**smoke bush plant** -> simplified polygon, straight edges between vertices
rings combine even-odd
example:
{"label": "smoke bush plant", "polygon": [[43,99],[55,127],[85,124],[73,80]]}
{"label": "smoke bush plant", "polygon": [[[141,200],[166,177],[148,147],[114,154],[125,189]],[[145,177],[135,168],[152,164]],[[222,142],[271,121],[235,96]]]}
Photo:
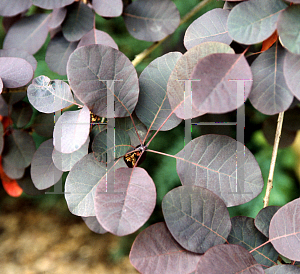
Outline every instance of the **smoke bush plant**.
{"label": "smoke bush plant", "polygon": [[[184,36],[185,53],[170,52],[152,61],[138,77],[135,66],[192,14],[181,20],[175,4],[169,0],[106,1],[100,0],[87,1],[5,0],[0,3],[0,15],[4,16],[2,22],[7,33],[0,54],[0,77],[2,129],[1,149],[2,153],[1,179],[6,191],[16,197],[23,191],[34,195],[44,193],[52,186],[61,184],[62,173],[69,171],[65,184],[64,194],[71,213],[82,217],[90,229],[98,233],[108,232],[121,236],[133,233],[143,226],[153,212],[156,202],[156,186],[145,169],[137,166],[145,153],[155,153],[176,158],[177,170],[182,186],[172,189],[163,198],[162,209],[165,222],[157,223],[145,229],[137,236],[130,253],[130,261],[137,270],[145,273],[299,273],[296,261],[300,261],[300,199],[296,199],[281,207],[268,205],[278,144],[282,128],[289,133],[284,145],[291,145],[299,128],[299,105],[300,43],[298,38],[300,29],[300,1],[273,0],[226,1],[223,8],[215,8],[204,14],[189,25]],[[268,115],[279,114],[271,166],[263,208],[255,218],[240,216],[230,218],[227,207],[243,204],[253,199],[262,191],[264,184],[260,168],[253,154],[242,143],[224,135],[206,134],[189,141],[187,137],[185,147],[175,155],[170,155],[148,148],[158,131],[167,131],[178,126],[184,118],[186,123],[205,114],[222,114],[242,110],[247,98],[258,112]],[[131,61],[119,50],[117,45],[108,34],[95,28],[95,13],[107,18],[122,16],[128,32],[135,38],[156,43]],[[33,56],[44,44],[49,32],[51,37],[45,59],[50,69],[68,77],[68,83],[39,75],[32,80],[37,63]],[[43,136],[54,135],[36,149],[32,135],[33,131]],[[130,160],[133,168],[127,167],[123,159],[124,154]],[[194,10],[204,7],[209,1],[203,1]],[[55,113],[55,126],[53,131],[53,113]],[[286,119],[282,127],[284,111]],[[23,100],[27,94],[29,102]]]}

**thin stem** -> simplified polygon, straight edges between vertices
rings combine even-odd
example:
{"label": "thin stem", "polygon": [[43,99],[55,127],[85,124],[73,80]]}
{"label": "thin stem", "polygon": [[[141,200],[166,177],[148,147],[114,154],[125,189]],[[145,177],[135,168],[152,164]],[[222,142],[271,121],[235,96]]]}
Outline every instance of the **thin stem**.
{"label": "thin stem", "polygon": [[279,143],[281,135],[283,120],[284,116],[284,112],[280,112],[278,116],[277,126],[276,130],[274,143],[271,161],[268,179],[265,197],[264,198],[264,207],[267,207],[269,203],[269,201],[271,190],[273,186],[273,179],[275,167],[276,160]]}
{"label": "thin stem", "polygon": [[[157,42],[153,43],[150,47],[146,49],[135,57],[135,58],[132,62],[132,63],[135,67],[145,58],[152,52],[161,44],[168,38],[171,36],[169,35],[163,39]],[[181,19],[179,26],[185,23],[191,18],[200,10],[206,5],[210,2],[212,2],[212,0],[203,0]]]}

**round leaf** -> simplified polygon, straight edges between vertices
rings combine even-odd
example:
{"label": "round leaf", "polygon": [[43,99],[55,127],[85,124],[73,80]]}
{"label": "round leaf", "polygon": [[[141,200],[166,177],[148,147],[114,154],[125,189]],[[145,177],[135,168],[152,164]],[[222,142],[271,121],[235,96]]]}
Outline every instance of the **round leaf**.
{"label": "round leaf", "polygon": [[146,0],[138,0],[128,5],[123,14],[124,21],[128,31],[135,38],[140,40],[151,41],[157,41],[161,40],[167,36],[175,31],[179,24],[180,20],[180,16],[175,4],[169,0],[154,0],[150,1]]}
{"label": "round leaf", "polygon": [[268,206],[260,210],[260,211],[255,218],[255,225],[258,230],[268,238],[269,238],[269,228],[270,222],[273,216],[280,208],[279,206]]}
{"label": "round leaf", "polygon": [[131,234],[141,227],[149,218],[153,211],[156,203],[156,189],[153,181],[146,171],[141,168],[137,167],[135,168],[120,168],[115,170],[114,175],[114,193],[110,193],[106,191],[107,185],[107,180],[104,176],[97,187],[95,197],[95,210],[96,216],[99,222],[105,229],[113,234],[120,236]]}
{"label": "round leaf", "polygon": [[105,234],[107,232],[99,223],[96,217],[94,216],[90,216],[92,217],[82,217],[83,220],[90,230],[91,230],[96,233],[101,234]]}
{"label": "round leaf", "polygon": [[283,71],[287,86],[295,97],[299,100],[300,100],[300,84],[299,80],[300,74],[300,55],[293,54],[287,51],[284,60]]}
{"label": "round leaf", "polygon": [[177,172],[183,185],[192,185],[204,187],[212,191],[224,200],[227,206],[233,206],[246,203],[256,197],[262,190],[264,184],[260,168],[255,158],[249,150],[242,144],[228,136],[209,134],[194,139],[190,142],[176,155],[177,159]]}
{"label": "round leaf", "polygon": [[186,249],[193,252],[199,253],[203,253],[211,247],[225,242],[231,228],[230,218],[229,213],[224,202],[216,195],[207,189],[195,186],[182,186],[174,189],[167,193],[164,198],[162,204],[162,209],[167,226],[171,233],[178,243]]}
{"label": "round leaf", "polygon": [[101,15],[103,17],[117,17],[121,15],[123,8],[123,4],[122,0],[112,0],[108,1],[104,0],[93,0],[93,8],[97,14]]}
{"label": "round leaf", "polygon": [[[67,67],[67,73],[70,85],[76,96],[97,116],[110,118],[129,116],[133,111],[137,102],[139,90],[137,73],[134,67],[128,58],[124,54],[117,50],[108,46],[102,45],[91,45],[77,48],[70,56]],[[114,116],[107,117],[107,87],[114,96],[115,102]]]}

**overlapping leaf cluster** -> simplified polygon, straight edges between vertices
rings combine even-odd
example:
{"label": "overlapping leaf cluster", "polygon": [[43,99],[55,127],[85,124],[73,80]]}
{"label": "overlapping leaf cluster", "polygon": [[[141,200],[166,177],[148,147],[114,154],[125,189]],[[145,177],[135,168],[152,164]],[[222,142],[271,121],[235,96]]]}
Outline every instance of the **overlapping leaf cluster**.
{"label": "overlapping leaf cluster", "polygon": [[[248,98],[256,110],[268,115],[273,115],[283,111],[290,117],[284,125],[293,140],[300,124],[289,122],[299,118],[300,81],[299,3],[294,2],[256,0],[237,2],[226,1],[223,9],[214,9],[201,16],[188,27],[184,37],[185,53],[170,52],[152,61],[139,76],[131,62],[121,51],[109,35],[95,28],[94,20],[95,12],[104,17],[122,16],[129,33],[139,40],[158,41],[175,31],[180,21],[178,10],[171,0],[138,0],[124,7],[121,0],[108,1],[94,0],[91,4],[71,0],[59,1],[36,0],[16,1],[1,1],[0,10],[7,33],[0,55],[0,89],[5,88],[1,101],[1,115],[12,119],[4,128],[4,149],[2,155],[2,173],[18,183],[27,194],[39,194],[57,183],[64,171],[69,171],[65,185],[65,197],[71,213],[82,217],[90,229],[98,233],[110,232],[119,236],[130,234],[138,230],[150,218],[156,203],[155,184],[145,169],[139,167],[127,168],[121,157],[131,148],[148,141],[149,133],[154,130],[169,130],[179,125],[182,119],[192,119],[208,113],[217,114],[238,110]],[[152,225],[139,234],[133,245],[130,255],[131,263],[142,273],[191,273],[246,272],[273,273],[280,267],[275,265],[279,254],[291,260],[300,261],[300,229],[299,198],[282,207],[266,207],[254,219],[242,216],[230,218],[227,207],[243,204],[255,198],[262,190],[264,183],[257,161],[249,150],[232,138],[220,135],[209,134],[194,139],[174,156],[177,160],[177,170],[182,186],[172,190],[165,195],[162,205],[165,222]],[[28,103],[22,101],[26,92],[13,93],[11,89],[21,87],[31,82],[37,64],[33,56],[44,44],[49,32],[51,36],[45,59],[51,70],[68,77],[69,84],[42,75],[33,79],[27,90]],[[36,149],[30,132],[31,127],[38,134],[52,138],[44,142]],[[32,5],[53,11],[27,16],[23,14]],[[116,117],[114,139],[111,143],[107,123]],[[91,127],[91,113],[108,122]],[[281,266],[283,271],[298,271],[295,265]],[[113,194],[108,191],[107,178],[113,178]],[[32,112],[30,104],[38,111],[29,128]],[[238,94],[238,80],[243,82],[243,95]],[[114,155],[114,165],[107,162],[107,154]],[[192,95],[188,89],[188,80],[192,80]],[[113,113],[109,108],[108,101],[113,100]],[[52,112],[57,114],[54,128]],[[237,163],[236,159],[242,156],[243,162]],[[73,105],[77,106],[77,110],[68,110]],[[248,56],[258,56],[253,62]]]}

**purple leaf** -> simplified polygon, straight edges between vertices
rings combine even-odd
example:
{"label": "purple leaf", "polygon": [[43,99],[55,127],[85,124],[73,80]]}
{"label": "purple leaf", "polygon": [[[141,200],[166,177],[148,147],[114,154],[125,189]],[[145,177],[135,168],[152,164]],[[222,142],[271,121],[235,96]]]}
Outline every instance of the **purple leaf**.
{"label": "purple leaf", "polygon": [[51,29],[55,29],[55,28],[59,27],[64,20],[66,16],[67,12],[67,9],[65,8],[57,8],[52,10],[54,11],[51,14],[51,16],[48,23],[48,27]]}
{"label": "purple leaf", "polygon": [[27,17],[24,17],[15,23],[9,30],[5,38],[3,46],[4,49],[15,48],[22,49],[26,51],[31,54],[35,53],[41,48],[45,41],[47,37],[48,33],[48,21],[51,15],[47,14],[35,14]]}
{"label": "purple leaf", "polygon": [[5,159],[9,165],[13,165],[17,168],[25,168],[29,166],[31,162],[34,153],[36,149],[35,144],[31,135],[25,131],[19,130],[13,130],[10,135],[5,136],[5,146],[2,155],[2,159]]}
{"label": "purple leaf", "polygon": [[135,38],[140,40],[151,41],[153,42],[161,40],[167,36],[175,31],[179,24],[180,20],[180,16],[175,4],[169,0],[154,0],[150,1],[146,0],[139,0],[130,4],[125,10],[123,14],[125,24],[130,34]]}
{"label": "purple leaf", "polygon": [[[124,54],[117,50],[108,46],[102,45],[91,45],[77,48],[70,56],[67,66],[67,73],[70,85],[76,96],[97,116],[111,118],[129,116],[133,111],[137,102],[139,92],[137,72],[131,62]],[[114,117],[107,117],[107,88],[114,94],[115,102]],[[110,80],[115,80],[114,82]]]}
{"label": "purple leaf", "polygon": [[299,240],[300,232],[300,225],[299,227],[300,219],[300,199],[298,198],[280,208],[274,215],[271,221],[270,225],[269,234],[271,242],[276,250],[282,255],[292,260],[300,261],[300,238]]}
{"label": "purple leaf", "polygon": [[81,38],[93,28],[94,20],[94,14],[91,8],[81,2],[76,2],[78,3],[75,3],[69,7],[67,15],[62,25],[62,31],[64,36],[68,41],[72,42],[80,40]]}
{"label": "purple leaf", "polygon": [[52,9],[64,7],[64,6],[69,5],[75,1],[76,0],[32,0],[33,4],[36,6],[40,7],[44,9]]}
{"label": "purple leaf", "polygon": [[291,104],[293,100],[293,96],[286,83],[284,77],[283,69],[284,63],[284,59],[286,51],[277,43],[266,51],[260,54],[251,65],[251,69],[253,73],[253,87],[249,99],[251,103],[256,109],[264,114],[271,115],[277,114],[288,109]]}
{"label": "purple leaf", "polygon": [[92,6],[96,13],[102,16],[103,17],[117,17],[121,15],[123,10],[123,4],[122,0],[109,0],[111,1],[103,0],[93,0]]}
{"label": "purple leaf", "polygon": [[[267,269],[265,269],[265,274],[298,274],[299,272],[299,267],[295,266],[297,265],[292,265],[282,264],[284,265],[279,265],[273,266]],[[295,2],[297,1],[292,1]]]}
{"label": "purple leaf", "polygon": [[224,202],[216,195],[207,189],[196,186],[181,186],[172,190],[166,194],[162,202],[162,208],[164,217],[168,228],[177,242],[186,249],[192,252],[199,253],[203,253],[211,247],[218,244],[224,243],[230,232],[231,226],[229,213]]}
{"label": "purple leaf", "polygon": [[109,46],[118,50],[118,46],[110,35],[105,32],[96,29],[92,29],[92,30],[85,34],[81,39],[77,47],[86,46],[86,45],[95,44],[101,44]]}
{"label": "purple leaf", "polygon": [[[3,82],[1,78],[0,79],[0,95],[2,93],[3,89]],[[0,115],[2,115],[1,113]]]}
{"label": "purple leaf", "polygon": [[32,84],[28,85],[27,94],[28,98],[31,104],[38,110],[45,113],[52,113],[62,109],[73,104],[74,101],[69,85],[63,81],[57,80],[52,81],[47,77],[42,75],[32,80]]}
{"label": "purple leaf", "polygon": [[32,3],[32,0],[1,0],[0,3],[0,15],[3,16],[10,16],[8,17],[14,16],[20,13],[24,12],[31,7]]}
{"label": "purple leaf", "polygon": [[85,143],[77,150],[71,153],[62,153],[54,149],[52,155],[52,159],[55,165],[59,170],[64,171],[70,171],[73,166],[81,159],[86,155],[88,154],[88,149],[90,138],[88,137]]}
{"label": "purple leaf", "polygon": [[[168,99],[173,110],[177,107],[184,102],[184,93],[185,87],[184,80],[190,79],[191,74],[198,61],[207,56],[214,53],[234,53],[233,49],[227,45],[219,42],[206,42],[201,44],[194,47],[186,52],[177,62],[169,78],[167,88]],[[203,113],[200,112],[194,108],[192,108],[192,116],[196,117]],[[178,111],[174,111],[178,117],[184,117],[184,110],[179,112]],[[179,108],[184,108],[184,104]]]}
{"label": "purple leaf", "polygon": [[45,189],[50,187],[57,183],[61,177],[63,172],[57,169],[54,164],[52,160],[53,144],[53,140],[49,139],[41,144],[35,153],[32,160],[31,167],[31,177],[34,184],[36,188],[40,190]]}
{"label": "purple leaf", "polygon": [[[65,187],[65,198],[67,202],[70,212],[75,215],[86,217],[95,216],[94,202],[94,198],[97,186],[102,178],[106,178],[107,167],[106,164],[101,163],[97,161],[94,157],[92,153],[90,153],[77,162],[73,167],[69,173],[66,180]],[[126,166],[123,160],[118,160],[115,164],[115,169]],[[108,192],[107,196],[111,196]]]}
{"label": "purple leaf", "polygon": [[218,245],[211,248],[202,256],[201,256],[196,269],[196,274],[209,273],[220,273],[224,274],[239,273],[250,273],[263,274],[264,272],[262,266],[258,264],[254,258],[247,250],[240,246],[236,245],[223,245]]}
{"label": "purple leaf", "polygon": [[[256,197],[262,190],[264,184],[260,168],[255,158],[249,150],[242,144],[228,136],[209,134],[194,139],[190,142],[177,155],[177,172],[183,185],[191,185],[204,187],[212,191],[224,200],[227,206],[233,206],[246,203]],[[244,149],[240,150],[241,146]],[[237,154],[237,148],[239,149]]]}
{"label": "purple leaf", "polygon": [[[167,84],[171,73],[174,68],[176,63],[182,54],[178,52],[171,52],[156,59],[147,66],[141,74],[139,80],[140,90],[139,99],[135,111],[138,118],[149,128],[147,129],[157,130],[166,119],[172,111],[167,96]],[[181,121],[181,119],[177,118],[175,114],[172,115],[160,130],[169,130],[177,126]]]}
{"label": "purple leaf", "polygon": [[[250,251],[263,244],[268,240],[263,234],[258,231],[254,224],[254,219],[249,217],[241,216],[236,216],[231,219],[232,225],[232,229],[229,236],[227,240],[231,244],[237,244],[243,247],[250,252]],[[273,266],[276,262],[278,257],[278,253],[276,251],[273,247],[271,243],[268,243],[259,248],[251,253],[257,262],[265,267]]]}
{"label": "purple leaf", "polygon": [[67,75],[66,68],[69,57],[71,54],[76,48],[78,44],[78,42],[70,42],[66,40],[62,34],[63,33],[59,33],[49,42],[46,53],[45,60],[51,70],[61,75]]}
{"label": "purple leaf", "polygon": [[92,217],[82,217],[83,220],[90,230],[91,230],[96,233],[101,234],[105,234],[107,232],[99,223],[96,217],[94,216],[90,216]]}
{"label": "purple leaf", "polygon": [[181,274],[190,274],[196,267],[197,263],[202,256],[188,251],[187,251],[180,246],[174,239],[166,227],[165,223],[160,222],[150,226],[141,232],[136,238],[132,246],[129,257],[132,264],[140,273],[159,274],[163,273],[168,274],[180,273]]}
{"label": "purple leaf", "polygon": [[283,1],[279,0],[268,1],[262,0],[253,0],[251,1],[246,1],[235,6],[230,13],[228,18],[227,25],[230,36],[236,41],[240,43],[249,45],[258,43],[263,41],[269,37],[276,29],[276,25],[280,12],[288,6]]}
{"label": "purple leaf", "polygon": [[53,136],[53,143],[56,150],[63,153],[69,153],[73,152],[77,150],[85,143],[87,139],[89,134],[90,124],[90,113],[87,107],[85,105],[82,109],[75,111],[67,111],[62,114],[59,118],[55,125]]}
{"label": "purple leaf", "polygon": [[3,85],[8,88],[15,88],[20,87],[25,85],[32,79],[33,75],[33,69],[30,63],[29,63],[25,60],[21,58],[13,57],[0,57],[0,77],[3,81]]}
{"label": "purple leaf", "polygon": [[227,19],[230,11],[218,8],[217,8],[212,10],[211,10],[201,16],[192,23],[187,29],[185,33],[184,40],[184,44],[187,50],[188,50],[195,46],[204,42],[212,41],[221,42],[229,45],[232,41],[232,38],[228,35],[227,26]]}
{"label": "purple leaf", "polygon": [[113,234],[120,236],[131,234],[137,230],[148,220],[154,209],[156,202],[156,191],[154,183],[152,179],[144,169],[137,167],[133,168],[119,168],[114,171],[114,193],[107,193],[106,186],[107,180],[104,176],[97,187],[95,197],[95,210],[96,216],[99,222],[105,229]]}
{"label": "purple leaf", "polygon": [[283,73],[288,87],[294,96],[299,100],[300,100],[300,84],[299,80],[300,74],[300,55],[293,54],[287,51],[284,58]]}
{"label": "purple leaf", "polygon": [[16,57],[24,59],[32,65],[33,69],[33,71],[35,71],[37,66],[37,62],[33,55],[30,54],[26,51],[21,49],[11,48],[12,49],[0,50],[0,57]]}
{"label": "purple leaf", "polygon": [[14,179],[19,179],[23,177],[25,170],[25,168],[18,168],[13,164],[6,160],[6,158],[3,158],[2,161],[2,167],[4,172],[9,178]]}

